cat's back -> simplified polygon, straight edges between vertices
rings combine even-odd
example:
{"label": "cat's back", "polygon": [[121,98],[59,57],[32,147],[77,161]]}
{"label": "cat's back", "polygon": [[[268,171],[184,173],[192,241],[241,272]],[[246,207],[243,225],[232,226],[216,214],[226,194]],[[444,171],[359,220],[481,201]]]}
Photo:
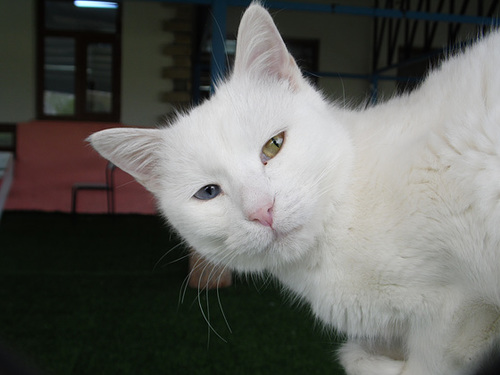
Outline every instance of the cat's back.
{"label": "cat's back", "polygon": [[[469,205],[478,209],[477,212],[488,216],[488,220],[494,220],[500,224],[500,183],[500,69],[500,33],[496,32],[484,38],[464,52],[453,57],[432,73],[415,96],[424,103],[428,103],[429,111],[433,119],[428,119],[429,126],[428,135],[423,152],[423,160],[438,169],[443,183],[448,191],[456,190]],[[425,106],[420,109],[425,112]]]}
{"label": "cat's back", "polygon": [[466,269],[463,265],[474,265],[465,274],[474,282],[478,281],[477,290],[499,300],[500,242],[500,73],[500,33],[493,33],[443,64],[441,68],[432,73],[416,95],[417,99],[427,103],[434,120],[429,119],[429,131],[421,154],[416,160],[415,166],[425,168],[420,170],[413,170],[414,179],[410,178],[409,182],[420,183],[429,180],[428,205],[427,213],[436,213],[435,220],[440,220],[445,231],[442,235],[452,252],[457,258],[457,270]]}
{"label": "cat's back", "polygon": [[[364,231],[367,227],[375,238],[378,233],[392,233],[395,250],[403,248],[425,249],[426,253],[437,255],[443,268],[443,275],[453,268],[465,279],[476,283],[477,290],[485,291],[500,304],[500,290],[496,290],[500,282],[500,147],[500,43],[500,33],[494,33],[446,61],[413,93],[398,97],[355,115],[353,136],[358,158],[358,179],[355,187],[364,207],[369,207],[369,212],[361,212],[359,216]],[[374,216],[385,218],[374,225],[373,220],[363,219]],[[415,239],[408,243],[407,238]]]}
{"label": "cat's back", "polygon": [[362,120],[355,136],[362,156],[365,150],[364,161],[372,160],[375,172],[395,171],[404,176],[411,174],[415,168],[425,168],[428,172],[440,170],[442,182],[463,184],[464,190],[477,192],[492,189],[495,193],[481,194],[485,196],[500,198],[500,190],[496,193],[500,179],[500,32],[495,32],[443,62],[439,68],[431,72],[422,85],[412,93],[394,98],[379,106],[369,109],[360,116]]}

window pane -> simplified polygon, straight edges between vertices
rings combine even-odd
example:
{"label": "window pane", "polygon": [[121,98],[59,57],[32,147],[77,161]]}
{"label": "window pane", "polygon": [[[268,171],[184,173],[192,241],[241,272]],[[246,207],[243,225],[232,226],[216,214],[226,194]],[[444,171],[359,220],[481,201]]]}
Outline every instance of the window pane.
{"label": "window pane", "polygon": [[111,33],[115,33],[116,29],[118,9],[94,8],[83,8],[75,6],[73,1],[61,2],[63,1],[46,1],[45,6],[45,28],[53,30],[89,31]]}
{"label": "window pane", "polygon": [[73,38],[53,37],[45,37],[44,76],[44,114],[49,115],[73,115],[75,112],[75,42]]}
{"label": "window pane", "polygon": [[111,113],[112,107],[112,45],[108,43],[92,43],[87,46],[87,73],[86,110],[91,113]]}

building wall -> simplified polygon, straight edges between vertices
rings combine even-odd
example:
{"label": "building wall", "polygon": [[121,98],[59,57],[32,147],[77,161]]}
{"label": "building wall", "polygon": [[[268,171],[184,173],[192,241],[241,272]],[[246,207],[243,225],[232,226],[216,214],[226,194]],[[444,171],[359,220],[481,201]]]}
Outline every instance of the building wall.
{"label": "building wall", "polygon": [[35,0],[18,0],[16,1],[0,1],[0,122],[15,122],[31,120],[35,118],[35,33],[36,23]]}
{"label": "building wall", "polygon": [[[123,9],[122,79],[122,93],[121,120],[124,124],[154,126],[169,109],[169,104],[161,102],[161,93],[169,89],[170,82],[161,78],[161,70],[169,63],[167,57],[162,56],[162,48],[169,39],[170,35],[162,30],[162,21],[169,18],[173,11],[160,2],[133,2],[125,1]],[[18,0],[16,1],[0,1],[0,122],[20,122],[33,120],[36,116],[35,102],[36,78],[35,71],[36,65],[36,0]]]}
{"label": "building wall", "polygon": [[162,69],[171,64],[170,58],[162,54],[162,48],[171,40],[172,35],[162,29],[163,22],[175,15],[175,9],[158,2],[152,2],[142,1],[138,2],[126,1],[123,8],[122,53],[122,75],[121,120],[124,124],[139,126],[152,126],[161,121],[162,117],[169,111],[171,106],[167,103],[161,101],[161,93],[172,89],[172,83],[168,80],[162,79]]}
{"label": "building wall", "polygon": [[[161,94],[172,89],[172,82],[161,78],[162,69],[172,64],[169,58],[162,54],[162,48],[173,38],[169,33],[162,30],[162,22],[175,15],[175,10],[160,2],[138,1],[125,1],[123,7],[121,120],[125,125],[152,126],[161,121],[162,116],[171,110],[171,106],[161,100]],[[0,94],[0,122],[13,122],[28,121],[35,118],[36,9],[35,0],[0,1]],[[369,33],[370,19],[355,19],[325,14],[303,13],[291,11],[275,12],[277,23],[287,37],[296,38],[320,38],[320,70],[335,70],[349,72],[367,72],[369,68],[368,62],[370,42],[364,36]],[[320,84],[332,98],[358,98],[363,97],[368,88],[367,83],[359,80],[322,79]],[[228,17],[228,32],[235,35],[243,8],[229,8]],[[351,48],[351,43],[345,42],[356,38],[356,49]],[[297,24],[306,26],[297,28]]]}
{"label": "building wall", "polygon": [[[125,0],[123,5],[121,122],[128,125],[143,126],[155,126],[173,107],[162,99],[162,95],[172,89],[172,80],[162,78],[162,70],[173,63],[161,50],[172,41],[172,34],[163,30],[162,23],[175,15],[175,9],[164,2]],[[13,122],[28,121],[35,118],[36,8],[36,0],[0,1],[0,122]],[[314,13],[285,10],[271,10],[282,35],[289,38],[314,38],[320,41],[319,71],[366,74],[371,70],[373,19],[369,17]],[[369,93],[369,83],[365,80],[342,78],[322,78],[319,82],[321,87],[328,96],[342,104],[360,103],[366,99]],[[228,34],[235,36],[243,8],[228,8]],[[369,0],[343,0],[344,5],[369,6],[373,3]],[[395,90],[392,82],[381,85],[382,94],[387,97]],[[446,40],[442,36],[436,38],[436,44],[442,47]],[[440,26],[439,33],[445,36],[446,26]],[[314,0],[318,2],[330,4],[331,0]],[[464,28],[465,33],[471,28]]]}
{"label": "building wall", "polygon": [[[319,39],[319,71],[358,74],[367,74],[371,67],[371,54],[373,19],[368,17],[351,16],[322,13],[287,11],[274,12],[275,21],[280,31],[286,38],[297,39]],[[333,77],[335,78],[320,78],[318,83],[323,92],[331,99],[343,104],[354,104],[364,101],[369,91],[369,83],[365,80]]]}
{"label": "building wall", "polygon": [[[301,12],[290,10],[270,10],[281,33],[285,38],[293,38],[316,39],[320,41],[319,64],[319,72],[357,74],[366,75],[372,72],[374,18],[360,15],[343,15],[330,13]],[[367,102],[371,94],[371,83],[365,79],[353,78],[343,78],[339,76],[319,79],[319,86],[328,97],[342,105],[354,105]],[[448,31],[449,23],[437,22],[436,35],[433,42],[433,48],[441,49],[446,47],[448,40]],[[379,80],[378,85],[378,99],[382,101],[393,96],[396,91],[396,80]],[[333,2],[329,0],[315,0],[314,3],[333,4],[363,7],[373,7],[374,0],[340,0]],[[239,18],[244,10],[243,8],[230,8],[228,22],[231,33],[236,35]],[[477,36],[476,25],[462,24],[458,36],[458,40],[469,40]],[[419,20],[414,46],[418,48],[424,45],[425,22]],[[379,68],[389,65],[385,60],[388,45],[386,37],[381,47]],[[445,13],[449,12],[451,3],[455,3],[455,13],[459,12],[460,1],[449,0],[444,2],[440,12]],[[395,55],[397,59],[397,47],[404,45],[404,22],[402,21],[399,31]],[[477,15],[477,2],[470,2],[464,11],[466,15]],[[398,69],[393,69],[383,73],[388,76],[398,76]],[[438,2],[432,2],[430,12],[437,11]],[[288,0],[288,2],[305,2],[302,0]],[[429,21],[429,28],[434,27],[434,23]],[[379,6],[385,5],[381,1]]]}
{"label": "building wall", "polygon": [[[280,32],[285,39],[314,39],[319,40],[319,72],[361,74],[369,74],[371,66],[373,17],[355,16],[324,13],[271,9],[270,11]],[[319,78],[318,83],[320,88],[330,99],[340,103],[340,105],[355,105],[365,101],[369,93],[370,85],[368,81],[359,79],[342,78],[337,76],[330,78]],[[231,34],[236,35],[239,20],[244,8],[229,8],[228,27]],[[343,0],[334,2],[337,4],[341,3],[352,6],[369,7],[373,6],[373,0]],[[314,3],[332,4],[331,0],[315,0]],[[301,0],[291,0],[291,2],[304,2]]]}

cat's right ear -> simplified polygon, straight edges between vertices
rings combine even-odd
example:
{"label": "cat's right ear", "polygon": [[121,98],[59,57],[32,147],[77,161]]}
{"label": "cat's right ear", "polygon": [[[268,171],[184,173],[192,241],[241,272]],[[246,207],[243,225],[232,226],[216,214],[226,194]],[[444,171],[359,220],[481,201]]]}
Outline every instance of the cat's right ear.
{"label": "cat's right ear", "polygon": [[161,130],[157,129],[121,128],[111,128],[93,134],[87,139],[96,150],[104,157],[123,170],[131,175],[140,183],[150,191],[154,193],[159,192],[159,179],[157,171],[157,167],[159,160],[160,150],[162,143]]}
{"label": "cat's right ear", "polygon": [[241,20],[238,32],[233,77],[238,77],[239,75],[248,74],[259,77],[266,76],[276,78],[280,80],[288,80],[292,89],[300,89],[306,82],[301,72],[282,39],[277,28],[274,23],[272,18],[265,8],[264,8],[255,1],[245,12]]}

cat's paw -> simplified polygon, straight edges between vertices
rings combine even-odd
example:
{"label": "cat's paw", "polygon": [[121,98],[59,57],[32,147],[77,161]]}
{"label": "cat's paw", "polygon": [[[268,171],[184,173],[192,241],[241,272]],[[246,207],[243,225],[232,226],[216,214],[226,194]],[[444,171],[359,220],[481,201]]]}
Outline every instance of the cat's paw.
{"label": "cat's paw", "polygon": [[350,375],[401,375],[404,367],[405,362],[401,360],[397,360],[381,355],[366,351],[361,344],[354,342],[347,342],[338,352],[339,359],[347,374]]}

